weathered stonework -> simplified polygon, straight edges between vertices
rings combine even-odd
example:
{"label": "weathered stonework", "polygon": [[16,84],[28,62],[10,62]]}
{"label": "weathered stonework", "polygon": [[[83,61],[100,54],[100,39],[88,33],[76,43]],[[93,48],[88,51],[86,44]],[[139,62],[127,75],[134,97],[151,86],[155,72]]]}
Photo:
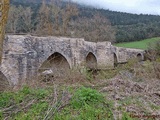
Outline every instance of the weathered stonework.
{"label": "weathered stonework", "polygon": [[144,55],[145,51],[144,50],[136,49],[127,48],[119,47],[112,46],[111,49],[113,50],[111,50],[113,54],[115,54],[117,58],[117,62],[120,63],[126,63],[129,59],[139,57],[141,57],[141,60],[144,60]]}
{"label": "weathered stonework", "polygon": [[[47,60],[51,57],[56,53],[57,55],[57,53],[64,57],[64,58],[67,62],[69,65],[70,70],[71,69],[75,67],[84,67],[86,62],[87,61],[88,63],[93,60],[95,62],[97,70],[98,69],[110,69],[114,68],[114,63],[115,55],[118,63],[122,63],[126,62],[130,58],[138,56],[136,55],[141,55],[143,61],[143,55],[144,51],[142,50],[133,49],[121,48],[113,46],[112,46],[110,42],[98,42],[96,43],[92,42],[88,42],[83,39],[79,38],[75,38],[55,37],[38,37],[27,35],[29,36],[19,35],[8,35],[6,38],[4,45],[4,49],[2,63],[0,69],[0,70],[6,77],[11,85],[15,85],[19,83],[20,81],[25,80],[37,75],[40,68],[45,62]],[[91,56],[89,57],[88,58],[88,62],[87,59],[86,59],[89,54]]]}

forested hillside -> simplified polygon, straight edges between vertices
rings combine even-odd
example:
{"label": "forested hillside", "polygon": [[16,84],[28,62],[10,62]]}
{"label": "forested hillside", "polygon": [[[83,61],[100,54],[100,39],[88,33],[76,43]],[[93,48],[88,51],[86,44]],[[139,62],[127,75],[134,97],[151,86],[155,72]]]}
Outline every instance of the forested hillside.
{"label": "forested hillside", "polygon": [[[63,34],[57,33],[55,34],[61,35],[65,35],[73,37],[83,37],[91,41],[101,41],[108,40],[114,42],[122,42],[135,41],[148,38],[160,36],[160,16],[152,15],[147,15],[139,14],[141,15],[110,11],[111,10],[98,9],[88,6],[86,6],[78,5],[74,3],[74,7],[76,6],[78,13],[79,14],[75,13],[74,15],[70,15],[68,19],[69,21],[70,22],[66,23],[66,28],[61,24],[63,24],[63,14],[57,19],[60,19],[59,25],[66,29],[66,31],[70,31],[70,33],[64,33],[65,30],[59,29],[61,30]],[[28,16],[29,14],[31,19],[30,24],[30,28],[26,29],[23,28],[28,26],[27,25],[23,23],[22,16],[17,19],[18,23],[14,31],[16,33],[27,33],[34,32],[38,29],[37,26],[39,24],[38,19],[39,12],[41,7],[41,1],[39,0],[12,0],[11,2],[11,6],[15,6],[17,9],[21,4],[21,11],[20,9],[21,13],[23,7],[26,12],[25,8],[30,9],[28,12]],[[54,2],[59,5],[61,9],[67,10],[65,8],[65,4],[67,4],[67,2],[55,2],[58,0],[54,0]],[[8,25],[7,33],[8,32],[13,34],[13,30],[11,30],[11,26]],[[54,16],[53,14],[51,22],[55,21],[55,14]],[[51,4],[50,3],[50,0],[46,1],[47,5]],[[112,34],[113,35],[109,36],[111,32]],[[106,27],[110,25],[112,26],[110,27]],[[89,31],[88,35],[86,33]],[[88,36],[93,36],[92,38]],[[94,26],[93,28],[93,24],[95,24]],[[91,21],[89,20],[94,19]],[[95,40],[93,38],[94,36]],[[54,26],[53,29],[55,28]],[[84,30],[85,32],[83,33]]]}

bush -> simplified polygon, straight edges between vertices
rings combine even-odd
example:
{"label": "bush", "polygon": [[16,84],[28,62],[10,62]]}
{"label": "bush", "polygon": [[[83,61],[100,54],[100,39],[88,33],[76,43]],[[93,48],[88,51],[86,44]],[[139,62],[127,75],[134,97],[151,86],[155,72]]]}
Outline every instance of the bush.
{"label": "bush", "polygon": [[91,104],[96,104],[102,102],[104,99],[102,94],[101,94],[97,91],[90,88],[87,88],[83,87],[79,89],[75,92],[75,93],[72,98],[71,103],[74,108],[79,108],[86,104],[90,105]]}
{"label": "bush", "polygon": [[160,58],[160,41],[158,41],[152,44],[149,44],[148,49],[147,51],[146,49],[145,58],[146,59],[147,59],[151,61],[157,61],[155,60]]}
{"label": "bush", "polygon": [[112,103],[105,100],[102,94],[101,94],[96,90],[90,88],[82,87],[77,90],[76,90],[71,99],[69,106],[67,106],[62,110],[57,112],[54,117],[55,119],[56,120],[107,120],[113,120],[112,105]]}

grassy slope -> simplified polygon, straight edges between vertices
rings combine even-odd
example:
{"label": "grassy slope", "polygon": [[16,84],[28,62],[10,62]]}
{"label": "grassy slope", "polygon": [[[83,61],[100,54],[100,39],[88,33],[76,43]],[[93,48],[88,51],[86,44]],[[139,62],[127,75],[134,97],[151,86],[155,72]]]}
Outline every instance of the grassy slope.
{"label": "grassy slope", "polygon": [[139,41],[134,42],[130,42],[122,43],[115,44],[115,46],[128,48],[132,48],[143,49],[147,49],[148,45],[151,43],[158,41],[160,41],[160,37],[155,37],[157,38],[152,38]]}

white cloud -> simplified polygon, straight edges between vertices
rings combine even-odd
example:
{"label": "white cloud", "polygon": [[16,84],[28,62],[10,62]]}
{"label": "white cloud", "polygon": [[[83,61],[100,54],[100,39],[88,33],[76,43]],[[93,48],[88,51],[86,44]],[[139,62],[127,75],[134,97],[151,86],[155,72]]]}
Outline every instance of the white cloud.
{"label": "white cloud", "polygon": [[73,0],[73,1],[83,4],[89,5],[100,8],[108,9],[118,11],[126,12],[130,13],[134,13],[141,14],[139,13],[148,14],[153,14],[160,15],[160,1],[158,0]]}

